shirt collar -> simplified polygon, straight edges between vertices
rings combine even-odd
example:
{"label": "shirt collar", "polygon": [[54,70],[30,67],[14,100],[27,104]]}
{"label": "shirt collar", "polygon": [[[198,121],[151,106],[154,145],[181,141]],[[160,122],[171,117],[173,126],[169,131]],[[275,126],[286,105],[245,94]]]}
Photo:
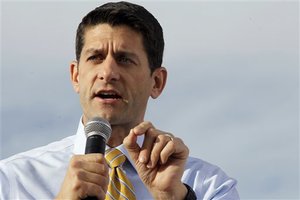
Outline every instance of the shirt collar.
{"label": "shirt collar", "polygon": [[[86,136],[84,132],[84,126],[82,122],[82,117],[81,117],[79,122],[77,131],[74,144],[74,148],[73,153],[76,155],[83,155],[85,152],[86,140]],[[135,165],[134,161],[132,161],[126,149],[123,144],[120,145],[116,147],[116,148],[122,152],[127,158],[130,162],[135,169]],[[144,138],[144,136],[143,135],[138,137],[137,142],[140,147],[142,146]],[[108,149],[111,147],[107,146],[106,145],[106,149]]]}

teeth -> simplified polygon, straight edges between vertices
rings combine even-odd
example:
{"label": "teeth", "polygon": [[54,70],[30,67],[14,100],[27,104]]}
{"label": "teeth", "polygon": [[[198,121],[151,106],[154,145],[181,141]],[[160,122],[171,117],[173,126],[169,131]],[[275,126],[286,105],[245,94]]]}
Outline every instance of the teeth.
{"label": "teeth", "polygon": [[115,93],[110,93],[105,92],[101,93],[101,95],[118,95]]}

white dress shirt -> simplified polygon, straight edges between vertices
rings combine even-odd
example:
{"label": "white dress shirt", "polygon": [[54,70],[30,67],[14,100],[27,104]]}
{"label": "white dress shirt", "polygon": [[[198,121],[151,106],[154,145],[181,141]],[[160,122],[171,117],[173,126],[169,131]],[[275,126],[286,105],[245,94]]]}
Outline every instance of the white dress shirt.
{"label": "white dress shirt", "polygon": [[[70,158],[75,154],[84,154],[86,139],[81,121],[78,127],[77,134],[66,138],[60,141],[22,153],[13,156],[4,160],[0,161],[0,200],[33,199],[54,199],[60,188],[67,170]],[[189,157],[187,161],[184,173],[181,181],[193,187],[198,199],[209,200],[238,200],[239,198],[236,188],[236,181],[228,176],[219,168],[206,162],[196,158]],[[138,200],[147,199],[153,199],[141,181],[134,167],[134,163],[130,159],[126,150],[123,145],[116,147],[125,154],[129,161],[123,167],[128,177],[131,181],[135,189]],[[138,137],[138,143],[142,145],[143,137]]]}

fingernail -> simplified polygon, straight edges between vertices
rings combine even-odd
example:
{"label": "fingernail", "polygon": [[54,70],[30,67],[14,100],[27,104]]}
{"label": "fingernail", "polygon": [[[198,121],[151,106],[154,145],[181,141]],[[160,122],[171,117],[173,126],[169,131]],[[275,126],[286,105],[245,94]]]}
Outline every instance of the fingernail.
{"label": "fingernail", "polygon": [[150,160],[147,165],[147,168],[152,168],[152,162]]}
{"label": "fingernail", "polygon": [[145,162],[145,158],[142,156],[139,157],[139,162],[144,163]]}

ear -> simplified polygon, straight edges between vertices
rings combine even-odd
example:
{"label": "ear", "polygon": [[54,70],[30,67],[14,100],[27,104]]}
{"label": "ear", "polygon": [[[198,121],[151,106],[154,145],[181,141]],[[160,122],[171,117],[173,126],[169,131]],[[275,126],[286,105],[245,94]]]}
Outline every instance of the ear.
{"label": "ear", "polygon": [[154,99],[156,99],[162,92],[165,86],[167,78],[167,72],[166,68],[163,67],[159,67],[154,71],[152,75],[153,81],[152,89],[151,93],[151,97]]}
{"label": "ear", "polygon": [[78,62],[76,61],[72,61],[70,65],[70,76],[74,91],[77,93],[79,93],[79,69]]}

